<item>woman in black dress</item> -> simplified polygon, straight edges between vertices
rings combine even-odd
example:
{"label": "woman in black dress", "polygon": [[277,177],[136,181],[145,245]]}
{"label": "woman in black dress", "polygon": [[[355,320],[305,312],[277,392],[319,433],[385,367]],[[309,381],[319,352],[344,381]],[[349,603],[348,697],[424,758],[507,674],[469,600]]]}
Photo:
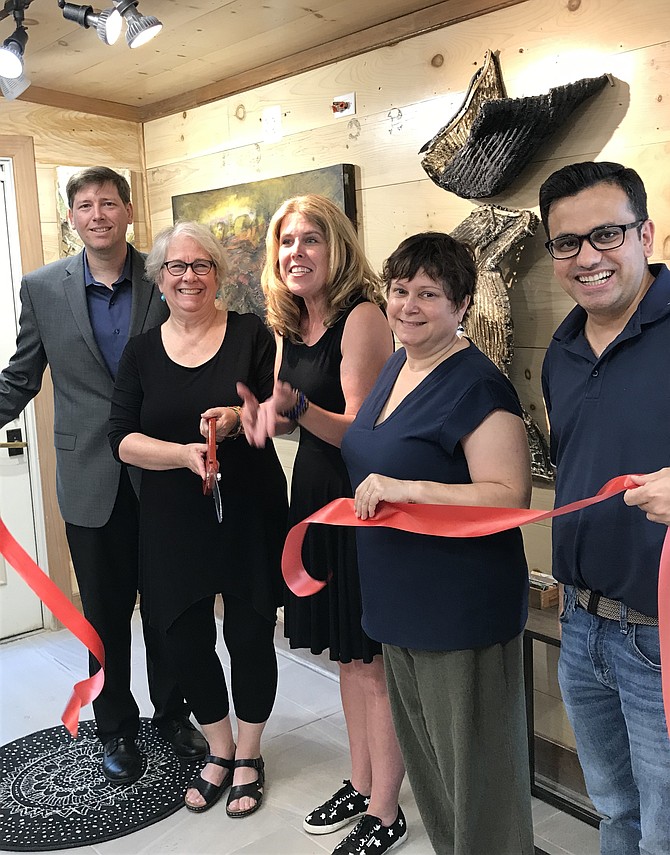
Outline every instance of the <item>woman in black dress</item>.
{"label": "woman in black dress", "polygon": [[[239,315],[217,305],[217,296],[227,270],[221,247],[208,230],[194,223],[180,223],[160,233],[147,260],[147,275],[156,282],[171,312],[165,324],[129,341],[120,364],[112,406],[110,440],[116,457],[143,469],[140,504],[140,567],[143,597],[152,624],[163,631],[180,685],[210,745],[205,766],[186,792],[186,807],[197,813],[209,809],[232,783],[226,812],[235,818],[254,812],[262,802],[264,774],[259,742],[276,695],[277,669],[273,640],[277,606],[281,603],[280,555],[286,530],[286,483],[273,447],[254,449],[242,438],[236,382],[241,379],[261,397],[271,394],[275,345],[263,322],[254,315]],[[206,417],[215,417],[223,517],[220,524],[212,497],[204,495]],[[231,658],[232,690],[238,727],[237,748],[233,740],[225,678],[216,650],[215,594],[224,595],[223,635]]]}
{"label": "woman in black dress", "polygon": [[[290,524],[294,524],[335,498],[353,495],[339,449],[342,438],[392,350],[392,339],[382,310],[378,281],[364,256],[352,224],[338,206],[323,196],[308,195],[286,200],[272,218],[266,238],[267,256],[262,278],[269,320],[277,338],[276,381],[271,399],[259,405],[256,397],[240,387],[245,404],[242,417],[249,442],[263,446],[267,437],[300,427],[300,443],[294,466],[291,490]],[[312,834],[333,832],[364,815],[376,816],[385,827],[399,821],[398,794],[404,771],[391,719],[380,648],[361,628],[361,606],[355,539],[352,529],[315,526],[307,535],[303,556],[312,575],[329,581],[323,591],[303,600],[286,591],[285,632],[292,648],[307,648],[317,655],[327,648],[331,659],[340,663],[340,688],[349,738],[352,767],[351,776],[340,790],[306,817],[303,828]],[[338,853],[358,852],[363,844],[359,825],[334,849]]]}

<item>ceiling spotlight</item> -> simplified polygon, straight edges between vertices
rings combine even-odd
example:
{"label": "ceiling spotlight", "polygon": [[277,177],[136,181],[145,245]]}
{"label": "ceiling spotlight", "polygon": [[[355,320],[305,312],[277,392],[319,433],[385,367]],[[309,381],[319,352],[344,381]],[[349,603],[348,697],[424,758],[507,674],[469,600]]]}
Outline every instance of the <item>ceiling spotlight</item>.
{"label": "ceiling spotlight", "polygon": [[126,39],[129,47],[136,48],[146,43],[159,33],[162,28],[162,24],[155,16],[146,16],[142,15],[138,12],[137,7],[139,0],[114,0],[117,11],[126,19],[127,26]]}
{"label": "ceiling spotlight", "polygon": [[22,26],[18,26],[12,35],[5,40],[0,48],[0,77],[12,79],[20,77],[23,72],[23,56],[28,37],[28,31]]}
{"label": "ceiling spotlight", "polygon": [[26,90],[30,85],[30,81],[23,73],[17,77],[11,79],[0,76],[0,91],[6,100],[14,100]]}
{"label": "ceiling spotlight", "polygon": [[58,0],[58,5],[63,11],[64,18],[75,22],[85,28],[94,27],[98,36],[105,44],[112,45],[117,41],[121,33],[123,21],[116,7],[111,7],[101,12],[95,11],[92,6],[87,6],[70,3],[63,0]]}

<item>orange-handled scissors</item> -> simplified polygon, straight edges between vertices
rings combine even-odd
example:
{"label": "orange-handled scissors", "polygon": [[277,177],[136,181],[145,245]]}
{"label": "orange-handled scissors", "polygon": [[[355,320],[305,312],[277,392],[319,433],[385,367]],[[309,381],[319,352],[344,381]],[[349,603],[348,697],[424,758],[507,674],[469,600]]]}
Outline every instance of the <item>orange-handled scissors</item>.
{"label": "orange-handled scissors", "polygon": [[218,521],[221,523],[223,518],[223,508],[218,481],[222,478],[219,469],[219,463],[216,454],[216,417],[208,417],[208,437],[206,461],[205,460],[206,474],[203,483],[203,494],[206,496],[213,495],[215,504],[215,508]]}

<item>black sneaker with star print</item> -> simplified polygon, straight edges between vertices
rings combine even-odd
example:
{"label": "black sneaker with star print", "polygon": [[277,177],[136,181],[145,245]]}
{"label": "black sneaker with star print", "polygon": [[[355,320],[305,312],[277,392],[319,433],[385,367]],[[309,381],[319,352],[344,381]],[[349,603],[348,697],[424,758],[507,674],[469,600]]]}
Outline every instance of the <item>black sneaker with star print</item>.
{"label": "black sneaker with star print", "polygon": [[303,821],[304,830],[312,834],[324,834],[336,831],[344,827],[366,813],[369,802],[369,796],[364,796],[355,789],[349,780],[343,780],[344,786],[326,801],[313,810]]}
{"label": "black sneaker with star print", "polygon": [[404,815],[399,805],[396,819],[391,826],[385,828],[379,818],[367,813],[346,837],[334,849],[332,855],[382,855],[405,842],[407,838],[407,828]]}

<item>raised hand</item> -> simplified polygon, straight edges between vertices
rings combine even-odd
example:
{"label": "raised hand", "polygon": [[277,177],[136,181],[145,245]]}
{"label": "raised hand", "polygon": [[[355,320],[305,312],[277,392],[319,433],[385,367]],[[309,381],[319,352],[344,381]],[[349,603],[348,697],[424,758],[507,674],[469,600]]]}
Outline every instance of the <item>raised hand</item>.
{"label": "raised hand", "polygon": [[243,402],[241,417],[245,435],[249,444],[255,447],[264,447],[268,438],[275,435],[276,413],[270,399],[261,405],[255,396],[245,384],[238,382],[237,391]]}

